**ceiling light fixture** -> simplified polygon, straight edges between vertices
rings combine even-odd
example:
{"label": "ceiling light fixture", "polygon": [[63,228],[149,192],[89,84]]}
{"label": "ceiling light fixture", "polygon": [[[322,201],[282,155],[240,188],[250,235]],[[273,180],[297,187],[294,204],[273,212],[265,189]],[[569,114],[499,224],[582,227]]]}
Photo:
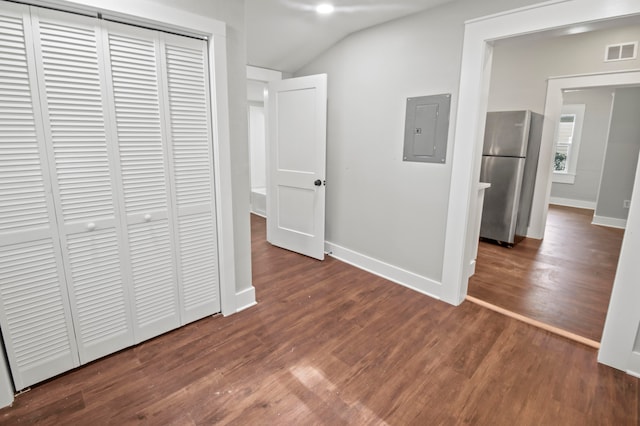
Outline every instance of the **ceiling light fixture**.
{"label": "ceiling light fixture", "polygon": [[335,9],[333,5],[328,3],[323,3],[316,6],[316,12],[319,14],[331,14],[334,10]]}

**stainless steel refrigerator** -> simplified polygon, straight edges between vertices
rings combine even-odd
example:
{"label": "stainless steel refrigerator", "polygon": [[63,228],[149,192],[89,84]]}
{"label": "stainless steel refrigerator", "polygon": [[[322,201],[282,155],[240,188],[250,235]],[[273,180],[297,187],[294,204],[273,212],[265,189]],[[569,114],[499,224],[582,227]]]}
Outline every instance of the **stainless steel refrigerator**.
{"label": "stainless steel refrigerator", "polygon": [[526,236],[527,228],[529,224],[541,138],[543,116],[529,111],[488,112],[486,122],[480,181],[490,183],[491,187],[486,190],[481,224],[480,237],[496,241],[509,246],[516,243]]}

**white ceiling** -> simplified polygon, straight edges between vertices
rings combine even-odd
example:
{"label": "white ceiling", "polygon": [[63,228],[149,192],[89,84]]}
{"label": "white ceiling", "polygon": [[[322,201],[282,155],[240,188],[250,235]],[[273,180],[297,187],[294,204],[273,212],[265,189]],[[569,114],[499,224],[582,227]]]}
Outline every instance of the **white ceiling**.
{"label": "white ceiling", "polygon": [[[295,72],[325,50],[350,33],[455,0],[291,0],[246,0],[247,64],[287,72]],[[315,13],[315,5],[323,2],[334,3],[335,11],[332,15],[321,16]]]}

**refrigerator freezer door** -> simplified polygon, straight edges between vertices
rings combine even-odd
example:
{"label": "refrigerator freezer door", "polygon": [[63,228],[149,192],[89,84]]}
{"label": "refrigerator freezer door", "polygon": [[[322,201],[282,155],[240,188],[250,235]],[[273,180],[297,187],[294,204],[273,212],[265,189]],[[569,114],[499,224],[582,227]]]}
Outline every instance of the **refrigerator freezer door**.
{"label": "refrigerator freezer door", "polygon": [[541,114],[531,113],[530,128],[527,153],[520,199],[518,217],[516,228],[516,240],[518,236],[525,237],[527,233],[531,215],[535,185],[542,133],[542,129],[544,117]]}
{"label": "refrigerator freezer door", "polygon": [[481,170],[480,181],[490,183],[491,187],[486,190],[481,225],[480,236],[486,238],[511,244],[515,244],[515,234],[518,209],[525,163],[525,158],[483,156]]}
{"label": "refrigerator freezer door", "polygon": [[527,152],[527,142],[529,133],[530,117],[530,111],[505,111],[501,112],[491,112],[487,113],[483,150],[483,155],[518,157],[525,157]]}

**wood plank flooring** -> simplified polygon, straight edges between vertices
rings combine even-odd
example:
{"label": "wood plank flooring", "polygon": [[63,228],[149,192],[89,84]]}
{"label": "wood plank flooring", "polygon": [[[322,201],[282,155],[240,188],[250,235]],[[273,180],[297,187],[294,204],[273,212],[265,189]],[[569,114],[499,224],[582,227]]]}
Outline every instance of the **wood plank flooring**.
{"label": "wood plank flooring", "polygon": [[207,318],[49,381],[17,397],[13,407],[0,410],[1,424],[122,424],[339,425],[638,425],[640,380],[596,363],[596,351],[467,302],[455,308],[330,258],[322,263],[266,244],[264,219],[253,216],[253,275],[259,304],[234,316]]}
{"label": "wood plank flooring", "polygon": [[593,211],[550,205],[544,240],[526,239],[510,249],[486,242],[480,243],[478,252],[476,274],[470,278],[468,294],[489,303],[600,343],[623,236],[624,230],[591,225]]}

